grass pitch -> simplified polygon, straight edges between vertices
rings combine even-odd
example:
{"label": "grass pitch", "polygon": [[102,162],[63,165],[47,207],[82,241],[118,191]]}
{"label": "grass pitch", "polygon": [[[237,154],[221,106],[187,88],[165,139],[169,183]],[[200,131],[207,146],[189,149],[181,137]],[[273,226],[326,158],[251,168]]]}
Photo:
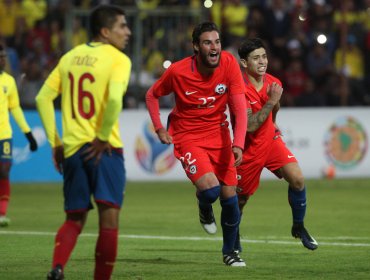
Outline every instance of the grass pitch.
{"label": "grass pitch", "polygon": [[[241,228],[243,251],[242,256],[247,262],[247,268],[234,268],[223,266],[221,252],[221,228],[215,236],[208,236],[199,225],[194,187],[187,182],[129,182],[127,186],[124,205],[121,213],[119,251],[112,279],[151,280],[263,279],[370,279],[370,179],[307,180],[308,192],[308,205],[305,223],[309,231],[319,241],[319,248],[315,251],[310,251],[304,248],[301,243],[290,236],[291,214],[287,199],[287,185],[281,181],[263,181],[260,188],[248,203],[242,218]],[[11,201],[8,214],[13,223],[7,228],[0,228],[0,279],[45,279],[51,263],[54,235],[64,219],[61,184],[13,184]],[[89,220],[65,269],[66,279],[93,279],[94,253],[97,229],[97,210],[92,210],[90,214]],[[218,221],[220,216],[220,207],[218,201],[213,208]]]}

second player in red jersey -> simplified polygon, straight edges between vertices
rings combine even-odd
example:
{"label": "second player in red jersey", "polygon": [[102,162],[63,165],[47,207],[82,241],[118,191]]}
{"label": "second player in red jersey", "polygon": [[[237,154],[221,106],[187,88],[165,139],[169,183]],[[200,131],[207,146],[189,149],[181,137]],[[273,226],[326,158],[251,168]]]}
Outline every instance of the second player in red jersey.
{"label": "second player in red jersey", "polygon": [[[304,220],[306,209],[306,190],[303,175],[295,157],[286,146],[282,139],[278,128],[275,122],[276,116],[280,106],[279,101],[283,91],[280,80],[266,73],[268,61],[265,47],[259,38],[245,40],[238,50],[243,71],[243,76],[246,88],[246,97],[248,109],[248,132],[246,136],[245,147],[243,154],[243,159],[241,165],[237,167],[239,181],[237,190],[238,194],[239,207],[241,212],[249,199],[259,187],[260,177],[263,169],[266,168],[272,172],[279,178],[284,178],[288,185],[288,199],[292,210],[293,224],[291,232],[293,237],[300,238],[304,246],[311,250],[315,250],[319,246],[314,238],[310,236],[304,226]],[[234,249],[241,251],[239,235]]]}

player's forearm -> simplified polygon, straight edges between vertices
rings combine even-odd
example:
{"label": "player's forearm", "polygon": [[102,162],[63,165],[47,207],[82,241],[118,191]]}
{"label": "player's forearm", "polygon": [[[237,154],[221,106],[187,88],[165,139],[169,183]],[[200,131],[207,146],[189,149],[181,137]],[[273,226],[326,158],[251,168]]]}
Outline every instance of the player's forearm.
{"label": "player's forearm", "polygon": [[234,128],[234,137],[233,146],[241,148],[242,150],[244,149],[245,135],[247,131],[247,121],[246,104],[246,100],[244,94],[241,94],[237,95],[231,95],[230,98],[229,104],[231,112],[231,116],[233,114],[235,123]]}
{"label": "player's forearm", "polygon": [[254,114],[253,114],[251,109],[248,109],[248,132],[253,132],[260,128],[260,127],[266,120],[273,109],[275,105],[274,103],[268,101],[262,108],[262,109]]}
{"label": "player's forearm", "polygon": [[36,106],[43,124],[48,141],[53,148],[62,145],[61,139],[60,138],[56,127],[55,112],[53,100],[59,94],[47,86],[45,84],[41,89],[36,98]]}
{"label": "player's forearm", "polygon": [[20,106],[13,108],[10,110],[13,117],[19,127],[23,133],[27,133],[31,131],[31,130],[25,118],[22,110]]}
{"label": "player's forearm", "polygon": [[273,107],[272,114],[272,119],[275,124],[276,120],[277,114],[280,108],[280,102],[279,102]]}
{"label": "player's forearm", "polygon": [[116,123],[119,117],[119,115],[122,109],[122,102],[123,94],[125,90],[125,87],[123,83],[119,83],[111,82],[109,88],[109,96],[107,101],[107,105],[103,116],[102,125],[100,129],[97,133],[98,138],[103,141],[108,141],[112,131],[113,127]]}
{"label": "player's forearm", "polygon": [[163,127],[162,123],[160,119],[159,102],[158,98],[154,96],[153,87],[152,87],[147,91],[146,98],[146,105],[153,124],[155,131],[157,131]]}

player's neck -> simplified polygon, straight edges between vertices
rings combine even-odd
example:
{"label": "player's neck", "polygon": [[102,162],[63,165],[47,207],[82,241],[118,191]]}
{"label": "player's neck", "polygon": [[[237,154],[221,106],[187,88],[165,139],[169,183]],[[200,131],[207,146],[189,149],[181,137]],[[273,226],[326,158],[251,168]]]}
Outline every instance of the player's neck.
{"label": "player's neck", "polygon": [[216,68],[207,67],[207,66],[203,64],[199,58],[200,57],[197,57],[196,62],[197,71],[203,76],[209,76],[213,74]]}
{"label": "player's neck", "polygon": [[263,86],[264,81],[263,76],[259,75],[253,75],[247,72],[247,74],[249,81],[256,87],[254,88],[259,88]]}
{"label": "player's neck", "polygon": [[97,37],[92,38],[91,42],[94,43],[109,44],[109,41],[105,38],[101,36],[97,36]]}

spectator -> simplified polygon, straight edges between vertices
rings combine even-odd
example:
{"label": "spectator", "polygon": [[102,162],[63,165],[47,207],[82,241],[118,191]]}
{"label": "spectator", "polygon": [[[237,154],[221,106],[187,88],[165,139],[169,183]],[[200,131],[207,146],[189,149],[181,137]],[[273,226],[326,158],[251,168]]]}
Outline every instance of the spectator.
{"label": "spectator", "polygon": [[288,11],[288,7],[284,0],[272,0],[270,5],[267,9],[265,16],[266,20],[266,24],[268,32],[268,40],[271,50],[273,54],[279,56],[284,57],[285,53],[285,47],[287,43],[288,35],[291,25],[291,19]]}
{"label": "spectator", "polygon": [[43,83],[44,78],[43,76],[42,67],[39,62],[36,58],[26,60],[27,67],[21,78],[19,82],[19,94],[21,106],[28,109],[33,109],[36,107],[35,100],[37,94],[41,87]]}
{"label": "spectator", "polygon": [[26,43],[27,37],[28,35],[26,22],[24,17],[18,17],[16,21],[15,31],[14,36],[12,36],[9,40],[9,41],[8,45],[14,48],[18,54],[18,56],[22,58],[22,57],[26,56],[29,50],[27,47]]}
{"label": "spectator", "polygon": [[347,38],[347,44],[342,47],[338,48],[335,53],[335,67],[336,71],[348,79],[351,94],[348,99],[349,105],[361,105],[370,104],[369,94],[366,90],[364,86],[365,68],[364,62],[365,58],[361,50],[357,44],[357,40],[355,36],[351,34]]}
{"label": "spectator", "polygon": [[38,45],[42,43],[43,51],[46,55],[50,53],[51,45],[50,39],[51,35],[50,34],[50,30],[48,27],[46,20],[40,20],[36,22],[34,27],[29,31],[26,42],[27,48],[32,50],[33,52],[35,47],[36,41]]}
{"label": "spectator", "polygon": [[320,44],[316,42],[309,50],[307,55],[306,66],[307,71],[309,75],[313,80],[317,87],[322,87],[326,81],[327,78],[333,70],[333,63],[330,55],[327,49],[325,44]]}
{"label": "spectator", "polygon": [[309,78],[305,80],[304,89],[302,93],[298,96],[295,99],[295,106],[300,107],[314,107],[325,106],[325,96],[320,92],[318,92],[315,88],[315,84],[313,80]]}
{"label": "spectator", "polygon": [[224,6],[222,10],[222,24],[223,36],[225,47],[228,47],[232,42],[234,40],[238,38],[241,39],[245,38],[247,34],[247,20],[249,12],[248,6],[240,0],[226,0]]}
{"label": "spectator", "polygon": [[86,29],[82,26],[81,19],[82,18],[74,17],[73,20],[72,30],[71,39],[71,43],[72,47],[74,47],[88,41],[88,35]]}
{"label": "spectator", "polygon": [[50,25],[50,39],[51,53],[57,57],[61,57],[64,52],[65,40],[65,38],[63,30],[61,24],[61,22],[56,19],[52,19]]}
{"label": "spectator", "polygon": [[283,76],[284,92],[281,101],[281,105],[291,106],[295,106],[295,100],[303,93],[305,86],[306,80],[307,82],[308,77],[306,73],[303,69],[302,63],[299,59],[295,58],[295,59],[291,60],[287,66]]}
{"label": "spectator", "polygon": [[14,36],[16,27],[16,23],[18,18],[23,16],[23,14],[22,10],[18,1],[12,0],[5,0],[0,2],[0,35],[4,37],[5,37],[7,45],[8,44],[9,44],[8,40],[9,40]]}
{"label": "spectator", "polygon": [[41,20],[45,18],[47,14],[47,2],[44,0],[23,0],[22,3],[22,8],[24,12],[28,28],[31,29],[33,28],[37,21]]}

